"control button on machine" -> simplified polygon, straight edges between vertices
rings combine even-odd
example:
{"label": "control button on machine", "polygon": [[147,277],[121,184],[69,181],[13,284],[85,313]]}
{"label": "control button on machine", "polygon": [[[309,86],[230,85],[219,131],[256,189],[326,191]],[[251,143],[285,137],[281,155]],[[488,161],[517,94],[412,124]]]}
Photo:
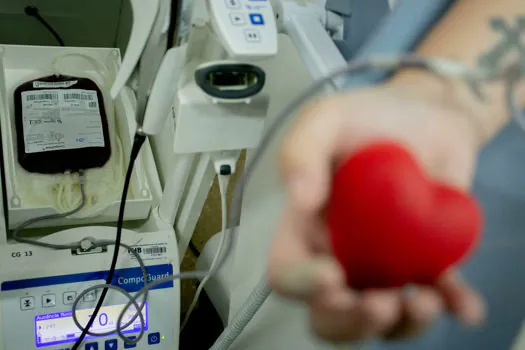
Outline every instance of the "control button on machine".
{"label": "control button on machine", "polygon": [[260,14],[250,14],[250,19],[252,24],[255,25],[264,25],[264,19],[262,15]]}
{"label": "control button on machine", "polygon": [[33,297],[22,297],[20,301],[20,307],[22,311],[30,310],[35,308],[35,298]]}
{"label": "control button on machine", "polygon": [[[124,348],[127,349],[132,348],[136,348],[137,344],[136,343],[134,344],[129,344],[125,342],[124,344]],[[128,338],[131,340],[135,340],[137,338],[134,336]]]}
{"label": "control button on machine", "polygon": [[105,343],[105,350],[117,350],[118,348],[118,343],[117,339],[112,339],[110,340],[106,340]]}
{"label": "control button on machine", "polygon": [[254,29],[249,29],[245,30],[245,35],[246,41],[251,42],[260,42],[261,40],[260,32],[258,30]]}
{"label": "control button on machine", "polygon": [[150,333],[148,336],[148,344],[151,345],[159,344],[160,342],[160,333],[156,332],[157,333]]}
{"label": "control button on machine", "polygon": [[241,5],[240,0],[225,0],[226,5],[228,8],[237,9],[241,7]]}
{"label": "control button on machine", "polygon": [[232,13],[231,12],[230,17],[232,24],[239,26],[247,24],[246,23],[245,17],[243,13]]}
{"label": "control button on machine", "polygon": [[86,302],[92,302],[96,301],[97,297],[97,292],[95,291],[91,291],[87,293],[83,296],[83,301]]}
{"label": "control button on machine", "polygon": [[55,294],[48,294],[42,296],[42,306],[46,308],[56,306],[56,298]]}
{"label": "control button on machine", "polygon": [[92,343],[87,343],[85,346],[85,350],[97,350],[99,349],[98,344],[99,343],[94,342]]}
{"label": "control button on machine", "polygon": [[64,292],[63,297],[63,302],[65,305],[69,305],[73,304],[76,298],[76,292]]}

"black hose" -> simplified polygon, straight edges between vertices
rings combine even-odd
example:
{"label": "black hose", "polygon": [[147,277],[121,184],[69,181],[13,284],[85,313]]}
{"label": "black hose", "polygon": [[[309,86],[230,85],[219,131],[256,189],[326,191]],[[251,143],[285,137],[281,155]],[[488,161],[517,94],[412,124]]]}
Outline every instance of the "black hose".
{"label": "black hose", "polygon": [[64,47],[65,45],[63,40],[61,37],[47,21],[40,15],[39,10],[36,6],[29,5],[25,7],[25,12],[27,16],[33,17],[39,21],[55,38],[59,44],[60,46]]}
{"label": "black hose", "polygon": [[[108,285],[112,284],[121,245],[125,207],[127,196],[135,162],[139,154],[140,150],[146,139],[147,136],[136,134],[135,137],[131,152],[127,171],[124,183],[121,201],[117,226],[117,230],[114,249],[113,256],[106,280],[106,284]],[[78,350],[85,337],[93,324],[102,306],[109,289],[110,288],[104,288],[92,315],[77,341],[72,348],[72,350]]]}
{"label": "black hose", "polygon": [[[176,38],[178,35],[178,29],[180,25],[180,21],[182,20],[182,4],[184,0],[171,0],[171,12],[170,17],[171,19],[168,32],[167,45],[167,50],[173,48],[176,44]],[[180,20],[179,18],[180,15]]]}
{"label": "black hose", "polygon": [[199,249],[196,246],[192,240],[190,240],[189,245],[189,247],[194,256],[198,258],[199,257],[201,253]]}

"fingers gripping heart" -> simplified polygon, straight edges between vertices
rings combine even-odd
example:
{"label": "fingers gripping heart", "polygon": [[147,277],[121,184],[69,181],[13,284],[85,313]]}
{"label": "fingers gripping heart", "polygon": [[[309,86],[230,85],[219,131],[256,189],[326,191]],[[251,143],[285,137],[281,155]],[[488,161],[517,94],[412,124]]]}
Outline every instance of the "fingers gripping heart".
{"label": "fingers gripping heart", "polygon": [[365,148],[347,160],[334,176],[331,196],[327,210],[327,222],[334,254],[344,268],[349,286],[358,289],[399,287],[409,283],[422,284],[433,284],[442,273],[468,256],[478,241],[482,227],[482,213],[474,198],[452,186],[436,182],[424,174],[412,156],[402,147],[394,143],[379,143]]}

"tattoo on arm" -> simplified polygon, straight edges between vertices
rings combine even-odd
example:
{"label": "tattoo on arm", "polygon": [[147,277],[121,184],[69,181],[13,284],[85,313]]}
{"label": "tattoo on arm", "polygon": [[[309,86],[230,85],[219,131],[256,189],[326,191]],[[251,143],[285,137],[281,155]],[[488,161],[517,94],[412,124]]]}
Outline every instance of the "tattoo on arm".
{"label": "tattoo on arm", "polygon": [[500,34],[500,39],[489,51],[484,53],[479,57],[478,62],[482,74],[481,76],[467,81],[471,89],[481,101],[485,100],[481,87],[481,83],[497,80],[504,81],[506,88],[505,96],[512,116],[519,122],[521,127],[525,130],[525,112],[521,111],[522,107],[517,104],[515,95],[516,85],[525,78],[525,14],[516,17],[514,21],[508,21],[501,17],[493,18],[490,23],[493,30]]}
{"label": "tattoo on arm", "polygon": [[493,48],[479,58],[479,63],[481,67],[489,71],[496,71],[502,69],[506,59],[512,54],[517,55],[518,58],[516,64],[520,69],[514,72],[523,76],[525,73],[525,15],[521,15],[516,18],[515,23],[511,23],[502,18],[495,18],[491,20],[491,25],[493,29],[501,34],[501,39]]}
{"label": "tattoo on arm", "polygon": [[487,80],[496,79],[503,79],[505,84],[505,99],[509,109],[511,116],[524,131],[525,129],[525,110],[518,104],[515,93],[517,84],[525,79],[525,15],[516,16],[514,23],[507,21],[502,18],[495,18],[491,20],[491,25],[494,31],[500,32],[501,38],[492,49],[480,56],[479,61],[479,66],[487,75]]}

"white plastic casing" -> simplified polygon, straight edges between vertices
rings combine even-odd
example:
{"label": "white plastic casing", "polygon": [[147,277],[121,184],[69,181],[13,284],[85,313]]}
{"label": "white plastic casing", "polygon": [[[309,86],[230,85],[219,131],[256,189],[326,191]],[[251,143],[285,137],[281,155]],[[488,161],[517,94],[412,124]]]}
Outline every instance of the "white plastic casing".
{"label": "white plastic casing", "polygon": [[[303,3],[292,0],[273,0],[274,9],[278,16],[278,26],[280,31],[288,35],[296,47],[299,52],[301,57],[315,80],[321,79],[339,69],[343,68],[347,63],[328,32],[326,27],[327,25],[335,29],[341,24],[335,16],[328,16],[323,1],[311,1]],[[337,30],[342,31],[342,27]]]}
{"label": "white plastic casing", "polygon": [[277,32],[277,27],[273,10],[269,0],[207,0],[207,5],[213,29],[218,36],[231,57],[239,59],[244,58],[249,58],[253,59],[270,57],[276,55],[278,47]]}
{"label": "white plastic casing", "polygon": [[111,96],[114,100],[129,80],[138,63],[146,45],[155,23],[159,9],[159,0],[132,0],[131,3],[133,14],[133,24],[127,49],[127,51],[114,83],[111,89]]}
{"label": "white plastic casing", "polygon": [[[0,46],[0,119],[3,148],[3,158],[5,174],[8,222],[11,229],[28,219],[57,213],[50,205],[44,205],[41,201],[36,202],[26,196],[21,196],[19,189],[25,186],[18,173],[24,171],[17,161],[16,146],[16,131],[14,125],[13,107],[11,102],[13,98],[12,93],[18,84],[37,76],[44,76],[50,74],[51,63],[57,57],[67,54],[82,54],[97,60],[105,65],[110,76],[114,76],[116,71],[120,65],[120,52],[116,49],[96,48],[9,46]],[[126,206],[125,220],[140,220],[148,218],[153,203],[152,189],[160,185],[156,169],[149,165],[154,164],[153,155],[148,143],[141,152],[141,157],[137,160],[131,184],[131,189]],[[118,121],[116,130],[122,142],[124,155],[128,158],[136,126],[135,119],[136,100],[129,88],[124,88],[115,102],[116,114]],[[48,227],[90,224],[116,221],[121,200],[115,200],[102,214],[96,217],[83,219],[63,219],[44,221],[40,223],[35,223],[32,227]],[[86,71],[91,72],[93,68],[90,64],[80,59],[64,60],[63,64],[74,65],[79,72]]]}
{"label": "white plastic casing", "polygon": [[262,92],[251,98],[229,102],[210,98],[195,82],[193,76],[196,66],[188,65],[184,69],[175,101],[175,121],[174,152],[180,154],[210,152],[221,150],[237,150],[257,147],[263,133],[269,105],[269,97],[266,93]]}
{"label": "white plastic casing", "polygon": [[152,87],[142,126],[143,132],[148,135],[154,135],[160,132],[166,123],[166,118],[171,115],[171,110],[178,85],[178,80],[180,72],[185,61],[186,46],[169,49],[168,50],[159,69],[159,71]]}
{"label": "white plastic casing", "polygon": [[[109,247],[105,252],[86,254],[72,254],[71,250],[55,250],[23,244],[0,245],[0,286],[1,290],[0,309],[0,350],[34,350],[38,349],[61,350],[72,348],[72,342],[36,348],[36,337],[35,316],[44,314],[67,313],[72,307],[66,296],[77,297],[86,288],[103,283],[113,252],[113,247]],[[148,295],[148,330],[133,350],[170,350],[179,348],[180,304],[180,282],[176,281],[172,284],[164,284],[165,288],[151,290]],[[176,238],[173,230],[167,229],[153,232],[147,231],[136,232],[128,230],[123,231],[122,242],[136,249],[146,265],[148,273],[152,280],[179,273],[179,261]],[[122,249],[119,258],[114,284],[132,293],[143,286],[139,265],[126,250]],[[70,229],[52,234],[42,239],[48,243],[76,242],[90,236],[100,241],[115,236],[115,227],[91,226]],[[114,334],[107,336],[87,339],[79,349],[84,350],[125,349],[123,341]],[[122,294],[110,290],[103,305],[122,305],[128,301]],[[79,310],[94,308],[96,302],[80,300]],[[51,302],[44,304],[44,297],[50,298]],[[22,307],[24,301],[29,301],[29,307]],[[59,329],[60,323],[54,328],[52,323],[49,329]],[[137,332],[126,336],[137,336]],[[99,288],[97,296],[102,292]]]}

